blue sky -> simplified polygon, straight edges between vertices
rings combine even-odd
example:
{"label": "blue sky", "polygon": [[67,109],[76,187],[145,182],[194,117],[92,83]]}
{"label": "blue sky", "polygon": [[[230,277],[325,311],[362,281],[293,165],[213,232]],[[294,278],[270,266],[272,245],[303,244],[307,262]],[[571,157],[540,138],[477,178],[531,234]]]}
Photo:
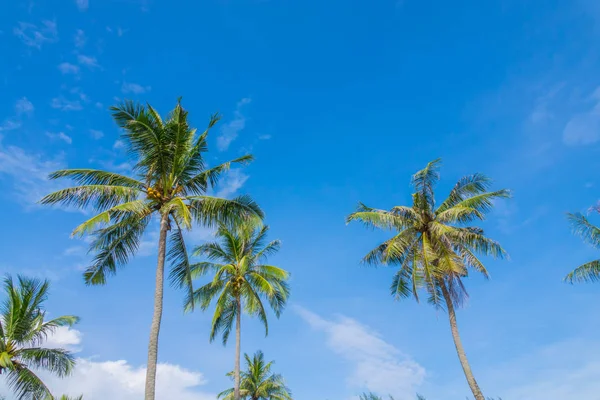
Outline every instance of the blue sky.
{"label": "blue sky", "polygon": [[[86,217],[83,213],[39,208],[34,202],[58,186],[45,180],[48,171],[66,167],[94,167],[127,173],[130,167],[107,108],[124,98],[147,101],[166,114],[181,95],[195,125],[203,128],[212,112],[220,111],[225,118],[211,134],[209,162],[217,163],[251,151],[257,159],[250,167],[230,172],[217,190],[222,194],[250,193],[266,211],[272,234],[284,242],[273,262],[292,272],[292,299],[280,321],[272,320],[268,339],[257,321],[243,320],[242,351],[263,350],[287,379],[297,399],[347,399],[364,390],[395,394],[398,400],[410,399],[417,390],[432,400],[461,399],[468,394],[444,314],[422,303],[394,302],[387,291],[393,270],[360,267],[360,258],[388,234],[343,223],[358,201],[381,209],[410,202],[410,175],[436,157],[444,158],[440,196],[462,175],[478,171],[495,178],[495,186],[512,189],[514,199],[498,204],[484,228],[510,252],[510,261],[489,261],[490,282],[473,275],[465,282],[472,298],[458,316],[462,337],[475,373],[486,395],[515,400],[594,398],[600,390],[599,317],[592,306],[599,298],[597,285],[564,285],[560,279],[572,268],[599,255],[571,234],[564,213],[584,210],[597,202],[600,132],[600,6],[592,0],[511,0],[454,2],[401,0],[364,1],[212,0],[197,2],[174,0],[66,0],[58,3],[35,0],[5,3],[0,18],[0,112],[0,202],[4,225],[0,271],[46,277],[53,281],[53,293],[48,306],[52,313],[82,316],[76,330],[63,330],[51,340],[78,351],[79,367],[72,380],[50,380],[53,389],[96,399],[141,399],[153,290],[155,231],[150,231],[137,258],[104,287],[85,287],[81,273],[87,262],[86,242],[69,238],[70,231]],[[160,346],[159,399],[208,400],[230,384],[224,375],[233,365],[233,347],[208,342],[210,314],[182,315],[182,292],[167,290]],[[201,228],[189,236],[190,245],[210,239],[210,232]]]}

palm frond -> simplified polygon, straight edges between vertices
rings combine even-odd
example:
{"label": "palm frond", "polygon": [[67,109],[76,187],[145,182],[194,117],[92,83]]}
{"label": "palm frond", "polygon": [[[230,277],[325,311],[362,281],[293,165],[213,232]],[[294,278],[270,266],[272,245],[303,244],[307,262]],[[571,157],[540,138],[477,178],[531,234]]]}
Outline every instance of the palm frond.
{"label": "palm frond", "polygon": [[69,207],[86,208],[90,206],[96,210],[103,211],[111,208],[121,203],[131,202],[137,199],[142,192],[140,190],[125,186],[107,185],[83,185],[60,190],[52,193],[41,199],[40,203],[46,205],[53,205],[57,204]]}
{"label": "palm frond", "polygon": [[595,282],[600,280],[600,260],[595,260],[584,264],[580,266],[568,274],[563,280],[569,283],[590,282]]}

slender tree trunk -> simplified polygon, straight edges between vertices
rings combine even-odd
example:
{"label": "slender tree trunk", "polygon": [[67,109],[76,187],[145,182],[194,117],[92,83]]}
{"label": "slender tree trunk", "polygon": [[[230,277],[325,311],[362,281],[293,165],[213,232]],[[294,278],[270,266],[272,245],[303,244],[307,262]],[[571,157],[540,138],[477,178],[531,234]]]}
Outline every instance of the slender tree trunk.
{"label": "slender tree trunk", "polygon": [[147,369],[145,387],[145,400],[155,400],[156,373],[158,350],[158,341],[162,315],[163,302],[164,270],[167,233],[169,229],[169,215],[168,213],[161,216],[160,229],[160,233],[158,247],[158,257],[156,275],[156,283],[154,299],[154,307],[149,339]]}
{"label": "slender tree trunk", "polygon": [[234,375],[235,373],[234,382],[234,400],[241,400],[240,391],[240,376],[241,336],[241,300],[242,299],[238,298],[236,308],[237,306],[236,321],[236,349]]}
{"label": "slender tree trunk", "polygon": [[445,282],[441,282],[442,292],[446,303],[450,324],[452,334],[458,357],[471,390],[476,400],[485,400],[481,390],[478,385],[472,372],[465,352],[460,337],[457,324],[455,312],[451,297]]}

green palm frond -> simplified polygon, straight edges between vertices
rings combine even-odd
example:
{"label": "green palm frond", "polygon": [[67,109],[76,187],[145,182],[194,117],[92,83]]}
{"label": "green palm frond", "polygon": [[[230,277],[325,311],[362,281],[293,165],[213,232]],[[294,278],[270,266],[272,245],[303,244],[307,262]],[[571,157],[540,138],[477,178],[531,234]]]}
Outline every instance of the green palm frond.
{"label": "green palm frond", "polygon": [[170,244],[169,249],[166,256],[168,261],[171,265],[169,276],[169,280],[174,287],[186,289],[186,298],[193,296],[192,274],[192,270],[182,230],[177,221],[176,223],[176,227],[171,234],[169,242]]}
{"label": "green palm frond", "polygon": [[585,242],[597,248],[600,248],[600,229],[591,223],[585,216],[580,213],[568,213],[567,217],[570,223],[574,233],[581,237]]}
{"label": "green palm frond", "polygon": [[580,266],[566,276],[564,280],[569,283],[592,282],[600,281],[600,260],[595,260],[584,264]]}
{"label": "green palm frond", "polygon": [[137,180],[120,174],[92,169],[68,169],[66,170],[59,170],[54,172],[49,175],[49,179],[69,178],[76,182],[79,185],[98,185],[121,186],[127,187],[140,190],[145,190],[145,184]]}
{"label": "green palm frond", "polygon": [[90,207],[100,211],[106,210],[116,206],[121,203],[135,201],[142,192],[140,190],[125,186],[109,185],[83,185],[69,188],[57,191],[46,196],[40,200],[40,204],[51,205],[57,204],[69,207],[75,207],[83,209]]}

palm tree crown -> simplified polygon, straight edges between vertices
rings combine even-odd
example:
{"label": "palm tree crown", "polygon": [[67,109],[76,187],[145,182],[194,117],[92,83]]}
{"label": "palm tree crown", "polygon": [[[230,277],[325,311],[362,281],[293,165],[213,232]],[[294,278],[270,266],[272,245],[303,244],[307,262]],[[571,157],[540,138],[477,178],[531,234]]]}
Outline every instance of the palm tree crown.
{"label": "palm tree crown", "polygon": [[[582,237],[584,241],[590,244],[594,247],[600,249],[600,229],[591,223],[585,216],[580,213],[568,214],[568,218],[572,226],[575,233]],[[600,260],[595,260],[586,263],[578,267],[565,277],[565,281],[570,283],[581,282],[595,282],[600,280]],[[600,212],[600,208],[595,207],[593,211]]]}
{"label": "palm tree crown", "polygon": [[70,178],[80,185],[49,194],[41,200],[41,204],[59,204],[84,208],[91,207],[99,213],[73,230],[73,235],[92,234],[94,238],[90,248],[96,255],[91,266],[85,272],[85,281],[89,284],[105,284],[107,276],[116,274],[118,267],[126,264],[139,247],[140,241],[154,214],[166,215],[168,228],[172,232],[170,239],[171,280],[176,286],[186,285],[191,292],[191,277],[183,237],[183,230],[192,228],[192,221],[205,225],[252,215],[262,217],[262,210],[246,195],[229,200],[207,195],[207,191],[217,183],[221,174],[229,169],[232,163],[249,163],[253,156],[247,155],[208,169],[203,155],[207,150],[207,133],[219,120],[219,115],[213,115],[206,130],[200,135],[187,124],[188,113],[179,102],[165,122],[151,105],[143,106],[127,101],[120,105],[112,108],[114,121],[124,130],[123,139],[130,153],[137,161],[133,168],[136,178],[94,169],[72,169],[55,171],[49,179]]}
{"label": "palm tree crown", "polygon": [[71,353],[65,349],[46,348],[42,347],[44,342],[58,327],[71,326],[78,322],[78,318],[74,316],[63,316],[46,321],[43,306],[48,296],[49,282],[18,277],[16,286],[11,277],[7,277],[4,281],[5,300],[0,310],[0,375],[5,376],[8,384],[18,399],[37,399],[52,398],[49,389],[35,373],[32,369],[42,369],[63,377],[71,373],[74,366],[74,359]]}
{"label": "palm tree crown", "polygon": [[424,288],[429,296],[429,302],[441,308],[443,299],[441,281],[445,282],[455,305],[459,305],[467,293],[460,279],[468,275],[470,267],[488,277],[488,271],[476,255],[489,255],[502,258],[507,254],[498,243],[486,237],[482,228],[464,225],[477,220],[483,220],[486,212],[492,210],[494,199],[510,197],[508,190],[488,191],[491,180],[482,174],[475,174],[464,177],[458,181],[446,199],[436,207],[434,189],[439,177],[440,160],[433,160],[425,168],[414,175],[412,181],[415,191],[412,196],[413,206],[395,206],[389,211],[370,208],[361,203],[356,211],[347,217],[347,222],[356,220],[362,222],[368,226],[396,231],[395,235],[375,248],[364,257],[363,262],[370,264],[392,264],[400,267],[394,277],[391,287],[392,294],[397,298],[405,298],[413,295],[418,302],[420,288]]}
{"label": "palm tree crown", "polygon": [[210,337],[211,341],[221,332],[224,345],[227,341],[234,321],[239,311],[237,306],[243,304],[245,310],[249,315],[258,316],[268,333],[268,325],[266,312],[262,299],[266,298],[278,318],[289,296],[288,273],[281,268],[263,263],[269,255],[276,253],[281,245],[279,239],[266,243],[265,241],[269,226],[256,227],[252,222],[232,226],[221,224],[215,234],[221,241],[200,245],[195,249],[194,255],[206,257],[209,261],[200,262],[192,265],[193,276],[201,276],[212,270],[214,274],[213,280],[197,289],[187,303],[187,309],[198,303],[202,309],[207,309],[213,299],[217,299]]}
{"label": "palm tree crown", "polygon": [[[241,386],[240,393],[242,398],[249,400],[292,400],[291,390],[286,386],[282,375],[270,372],[274,361],[266,362],[262,351],[257,351],[251,359],[247,354],[244,355],[247,369],[241,373]],[[234,389],[232,388],[222,392],[218,395],[218,399],[233,400]],[[230,372],[228,376],[232,377],[234,372]]]}

